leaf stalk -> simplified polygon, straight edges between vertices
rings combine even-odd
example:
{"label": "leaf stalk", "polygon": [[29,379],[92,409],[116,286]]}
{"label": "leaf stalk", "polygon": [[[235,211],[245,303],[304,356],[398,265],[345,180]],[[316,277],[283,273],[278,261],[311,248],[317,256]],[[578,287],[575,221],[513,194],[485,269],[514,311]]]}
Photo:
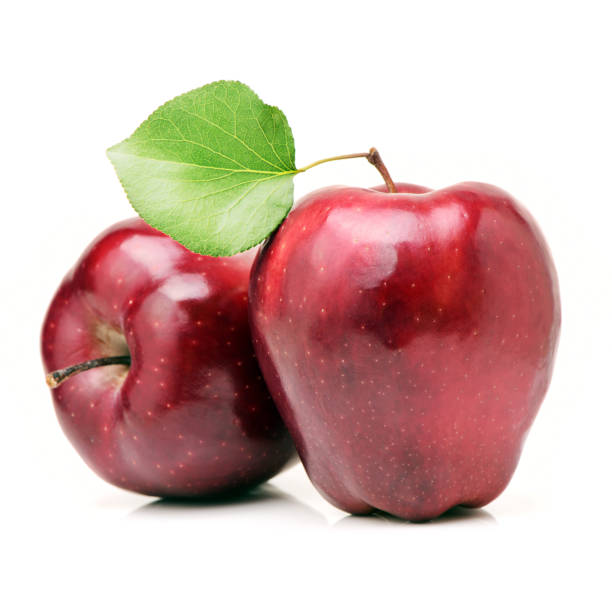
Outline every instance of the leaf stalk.
{"label": "leaf stalk", "polygon": [[325,158],[317,161],[298,169],[296,173],[302,173],[316,166],[333,161],[358,158],[366,158],[368,162],[375,166],[383,178],[389,192],[392,193],[396,193],[397,189],[377,149],[373,147],[367,152],[342,155]]}

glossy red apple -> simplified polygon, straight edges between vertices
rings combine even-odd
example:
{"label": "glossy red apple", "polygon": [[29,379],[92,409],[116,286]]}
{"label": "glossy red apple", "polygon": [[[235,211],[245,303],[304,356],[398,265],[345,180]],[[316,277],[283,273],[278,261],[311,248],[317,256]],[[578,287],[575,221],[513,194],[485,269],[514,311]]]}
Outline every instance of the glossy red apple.
{"label": "glossy red apple", "polygon": [[250,290],[251,320],[257,354],[268,386],[293,437],[308,474],[321,493],[336,506],[352,513],[366,513],[378,509],[413,521],[434,518],[457,504],[479,508],[494,499],[506,486],[515,470],[524,440],[549,385],[560,326],[560,305],[556,274],[547,246],[532,217],[508,194],[490,185],[464,183],[437,191],[406,184],[397,186],[400,193],[388,193],[385,187],[373,189],[330,187],[305,197],[264,248],[252,272]]}
{"label": "glossy red apple", "polygon": [[76,373],[51,392],[62,429],[89,466],[107,481],[123,488],[155,496],[200,496],[231,492],[263,482],[278,472],[294,454],[292,442],[269,396],[254,356],[247,321],[247,288],[252,252],[229,258],[198,256],[136,218],[113,225],[91,244],[62,283],[49,308],[42,332],[42,357],[47,372],[102,358],[122,357],[126,365],[107,365]]}

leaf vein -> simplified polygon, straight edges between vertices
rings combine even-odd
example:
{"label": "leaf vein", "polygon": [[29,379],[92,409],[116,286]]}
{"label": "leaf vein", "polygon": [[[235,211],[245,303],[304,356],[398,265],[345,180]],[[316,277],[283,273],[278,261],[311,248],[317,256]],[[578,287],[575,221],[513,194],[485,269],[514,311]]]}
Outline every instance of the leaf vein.
{"label": "leaf vein", "polygon": [[[206,118],[179,106],[177,109],[187,114],[197,118],[210,125],[218,129],[228,136],[234,139],[263,162],[281,171],[287,168],[279,166],[265,158],[252,148],[244,141],[236,135],[226,130],[216,123]],[[253,118],[257,121],[256,117]]]}

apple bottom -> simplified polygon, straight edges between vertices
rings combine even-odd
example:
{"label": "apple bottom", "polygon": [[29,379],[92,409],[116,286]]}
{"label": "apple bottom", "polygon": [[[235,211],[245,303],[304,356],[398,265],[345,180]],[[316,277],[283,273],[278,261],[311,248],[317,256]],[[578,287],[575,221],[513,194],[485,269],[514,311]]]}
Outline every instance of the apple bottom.
{"label": "apple bottom", "polygon": [[[224,414],[223,404],[216,410],[203,410],[200,402],[181,408],[192,413],[188,419],[181,411],[174,413],[167,411],[161,418],[153,405],[150,416],[121,411],[122,395],[115,381],[125,376],[120,367],[111,365],[106,372],[92,371],[78,375],[84,379],[79,386],[69,383],[56,391],[55,409],[62,429],[86,464],[104,480],[123,489],[150,496],[168,498],[207,498],[239,494],[268,480],[295,460],[292,440],[279,434],[248,439],[248,435],[230,435],[227,430],[244,432],[239,413]],[[82,434],[85,417],[88,421],[86,440]],[[90,399],[97,388],[95,402]],[[92,418],[95,411],[99,412],[96,418]]]}
{"label": "apple bottom", "polygon": [[[507,486],[517,466],[524,440],[535,414],[521,409],[520,403],[526,383],[520,372],[486,391],[476,380],[468,387],[464,375],[472,370],[457,365],[466,399],[457,395],[456,386],[446,391],[434,388],[417,404],[407,399],[416,377],[408,375],[444,362],[435,355],[424,366],[407,367],[402,381],[386,378],[383,372],[366,366],[356,371],[348,364],[341,379],[356,380],[363,390],[360,398],[337,396],[326,411],[284,411],[284,416],[306,470],[315,487],[333,505],[351,514],[366,514],[379,511],[412,521],[424,521],[437,517],[456,506],[482,507],[494,500]],[[317,388],[310,387],[307,376],[301,377],[285,390],[289,397],[277,395],[278,406],[301,404],[309,386],[315,399],[320,396],[322,386],[329,389],[342,388],[342,381],[331,385],[323,374]],[[533,402],[540,402],[545,390],[545,375],[540,377],[532,391]],[[388,394],[387,387],[392,387],[398,397],[382,405],[374,402]],[[282,375],[283,363],[291,362],[293,355],[289,352],[289,359],[278,363]],[[447,359],[445,366],[452,370],[453,363]],[[344,356],[337,361],[350,363]],[[266,376],[273,376],[264,366]],[[474,373],[481,368],[475,363]]]}
{"label": "apple bottom", "polygon": [[[418,469],[413,470],[407,469],[397,481],[379,474],[384,474],[384,467],[374,463],[360,475],[354,475],[352,479],[355,484],[358,479],[368,484],[361,498],[354,496],[337,480],[330,480],[328,473],[324,475],[317,471],[317,467],[311,465],[307,472],[315,487],[325,499],[343,511],[356,515],[368,515],[374,513],[383,513],[414,522],[425,522],[441,516],[455,507],[478,508],[485,506],[498,497],[508,485],[518,464],[519,456],[516,456],[514,465],[498,466],[494,471],[486,461],[480,469],[474,464],[462,487],[457,485],[457,475],[453,470],[449,470],[449,477],[453,480],[441,491],[445,483],[438,480],[427,481],[423,479]],[[491,484],[486,490],[479,485],[479,495],[472,497],[463,490],[472,486],[476,474],[484,475]],[[324,482],[328,484],[330,492],[326,491]],[[443,478],[438,467],[438,479]],[[380,486],[373,485],[372,481],[377,481]],[[357,485],[353,491],[361,488]]]}

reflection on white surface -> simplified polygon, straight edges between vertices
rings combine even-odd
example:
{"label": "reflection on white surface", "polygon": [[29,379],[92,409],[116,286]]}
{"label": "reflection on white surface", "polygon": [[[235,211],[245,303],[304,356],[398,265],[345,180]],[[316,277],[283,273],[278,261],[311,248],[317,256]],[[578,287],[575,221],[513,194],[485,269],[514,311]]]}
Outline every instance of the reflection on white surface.
{"label": "reflection on white surface", "polygon": [[233,519],[240,521],[248,520],[257,523],[266,518],[276,521],[298,523],[302,526],[315,525],[326,527],[327,522],[322,514],[271,484],[267,483],[242,494],[208,499],[185,500],[171,499],[158,499],[145,504],[127,515],[128,520],[145,519],[207,521],[214,518]]}
{"label": "reflection on white surface", "polygon": [[298,523],[302,526],[332,527],[345,529],[351,528],[357,531],[394,527],[405,528],[410,526],[414,528],[446,525],[469,524],[473,526],[497,526],[497,521],[491,513],[482,509],[455,507],[436,519],[419,523],[414,523],[380,512],[365,516],[345,515],[334,521],[308,504],[287,493],[277,486],[268,483],[241,494],[208,499],[181,500],[177,499],[158,499],[151,501],[128,513],[125,517],[130,520],[150,519],[183,521],[188,520],[207,521],[214,519],[252,521],[256,524],[264,518],[271,518],[275,521]]}

